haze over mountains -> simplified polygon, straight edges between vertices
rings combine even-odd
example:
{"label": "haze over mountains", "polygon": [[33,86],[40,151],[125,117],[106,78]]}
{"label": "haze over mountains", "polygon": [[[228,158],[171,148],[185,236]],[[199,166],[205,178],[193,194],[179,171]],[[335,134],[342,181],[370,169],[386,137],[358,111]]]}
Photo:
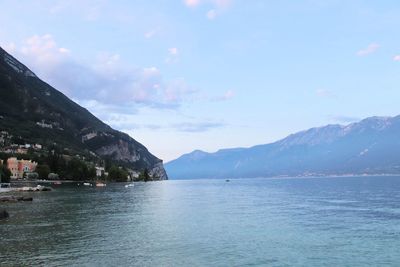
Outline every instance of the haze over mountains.
{"label": "haze over mountains", "polygon": [[182,156],[177,159],[167,163],[165,167],[171,179],[223,178],[289,176],[339,175],[354,174],[400,174],[400,116],[394,117],[370,117],[359,122],[346,125],[330,125],[311,129],[290,135],[283,139],[273,143],[246,148],[223,149],[213,153],[209,153],[198,150]]}
{"label": "haze over mountains", "polygon": [[86,157],[90,156],[99,159],[108,159],[133,171],[142,171],[147,169],[150,175],[157,179],[167,179],[162,161],[153,155],[141,144],[125,133],[115,130],[101,121],[88,111],[37,77],[34,73],[0,47],[0,131],[6,131],[14,137],[16,142],[42,144],[45,148],[57,147],[71,155],[79,154]]}

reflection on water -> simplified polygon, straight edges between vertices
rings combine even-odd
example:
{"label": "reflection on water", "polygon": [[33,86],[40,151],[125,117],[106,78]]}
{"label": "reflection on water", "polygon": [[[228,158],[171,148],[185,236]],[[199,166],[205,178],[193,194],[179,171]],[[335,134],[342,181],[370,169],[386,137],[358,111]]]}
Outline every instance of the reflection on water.
{"label": "reflection on water", "polygon": [[16,265],[103,266],[240,266],[246,265],[259,266],[263,265],[274,266],[334,266],[397,265],[400,261],[400,177],[351,177],[344,178],[286,179],[252,179],[232,180],[228,183],[223,180],[169,181],[149,183],[139,183],[125,189],[124,184],[113,184],[103,188],[85,187],[74,184],[61,185],[51,192],[22,193],[34,197],[33,203],[24,202],[1,204],[12,216],[6,221],[0,222],[0,266]]}

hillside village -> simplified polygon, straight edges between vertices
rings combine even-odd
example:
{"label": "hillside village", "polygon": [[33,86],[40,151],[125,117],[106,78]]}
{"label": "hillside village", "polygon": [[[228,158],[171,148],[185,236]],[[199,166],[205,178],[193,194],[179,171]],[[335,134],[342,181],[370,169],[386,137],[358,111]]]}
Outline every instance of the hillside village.
{"label": "hillside village", "polygon": [[[141,173],[119,166],[113,164],[107,160],[100,160],[93,152],[86,156],[77,154],[71,155],[68,149],[61,149],[55,145],[51,148],[35,143],[25,142],[22,138],[13,136],[8,131],[0,131],[0,182],[6,182],[23,179],[28,180],[44,179],[55,180],[100,180],[125,181],[152,180],[145,171]],[[90,138],[83,138],[83,142]],[[44,127],[38,124],[37,127]]]}

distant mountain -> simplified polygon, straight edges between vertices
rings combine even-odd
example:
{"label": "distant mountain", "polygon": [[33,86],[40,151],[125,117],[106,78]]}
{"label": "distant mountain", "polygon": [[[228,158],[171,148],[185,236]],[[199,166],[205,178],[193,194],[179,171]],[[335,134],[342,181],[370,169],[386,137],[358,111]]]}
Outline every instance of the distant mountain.
{"label": "distant mountain", "polygon": [[6,131],[12,135],[30,143],[38,143],[48,147],[55,146],[61,147],[73,154],[87,154],[117,162],[135,171],[143,171],[147,168],[150,175],[162,180],[167,178],[162,161],[153,155],[141,144],[126,134],[111,128],[88,111],[71,100],[63,94],[38,78],[34,73],[0,47],[0,131]]}
{"label": "distant mountain", "polygon": [[400,174],[400,116],[395,117],[373,117],[365,119],[357,123],[353,123],[345,126],[339,125],[328,125],[324,127],[314,128],[294,134],[274,143],[245,148],[220,150],[214,153],[208,153],[198,150],[184,155],[177,159],[167,163],[165,167],[171,179],[216,178],[252,177],[291,176],[364,174]]}

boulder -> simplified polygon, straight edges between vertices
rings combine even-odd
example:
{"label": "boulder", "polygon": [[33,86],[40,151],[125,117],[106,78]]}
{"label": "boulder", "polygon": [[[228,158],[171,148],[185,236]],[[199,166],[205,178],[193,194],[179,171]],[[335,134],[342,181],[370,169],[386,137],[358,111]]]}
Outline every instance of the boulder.
{"label": "boulder", "polygon": [[49,187],[43,187],[39,190],[42,191],[50,191],[53,190]]}
{"label": "boulder", "polygon": [[9,217],[9,213],[5,210],[0,210],[0,220],[3,219],[7,219]]}
{"label": "boulder", "polygon": [[18,200],[18,199],[12,196],[3,196],[1,197],[0,198],[0,202],[17,202]]}
{"label": "boulder", "polygon": [[0,198],[0,202],[10,202],[27,201],[33,201],[33,198],[31,197],[17,196],[19,197],[11,196],[1,196]]}

